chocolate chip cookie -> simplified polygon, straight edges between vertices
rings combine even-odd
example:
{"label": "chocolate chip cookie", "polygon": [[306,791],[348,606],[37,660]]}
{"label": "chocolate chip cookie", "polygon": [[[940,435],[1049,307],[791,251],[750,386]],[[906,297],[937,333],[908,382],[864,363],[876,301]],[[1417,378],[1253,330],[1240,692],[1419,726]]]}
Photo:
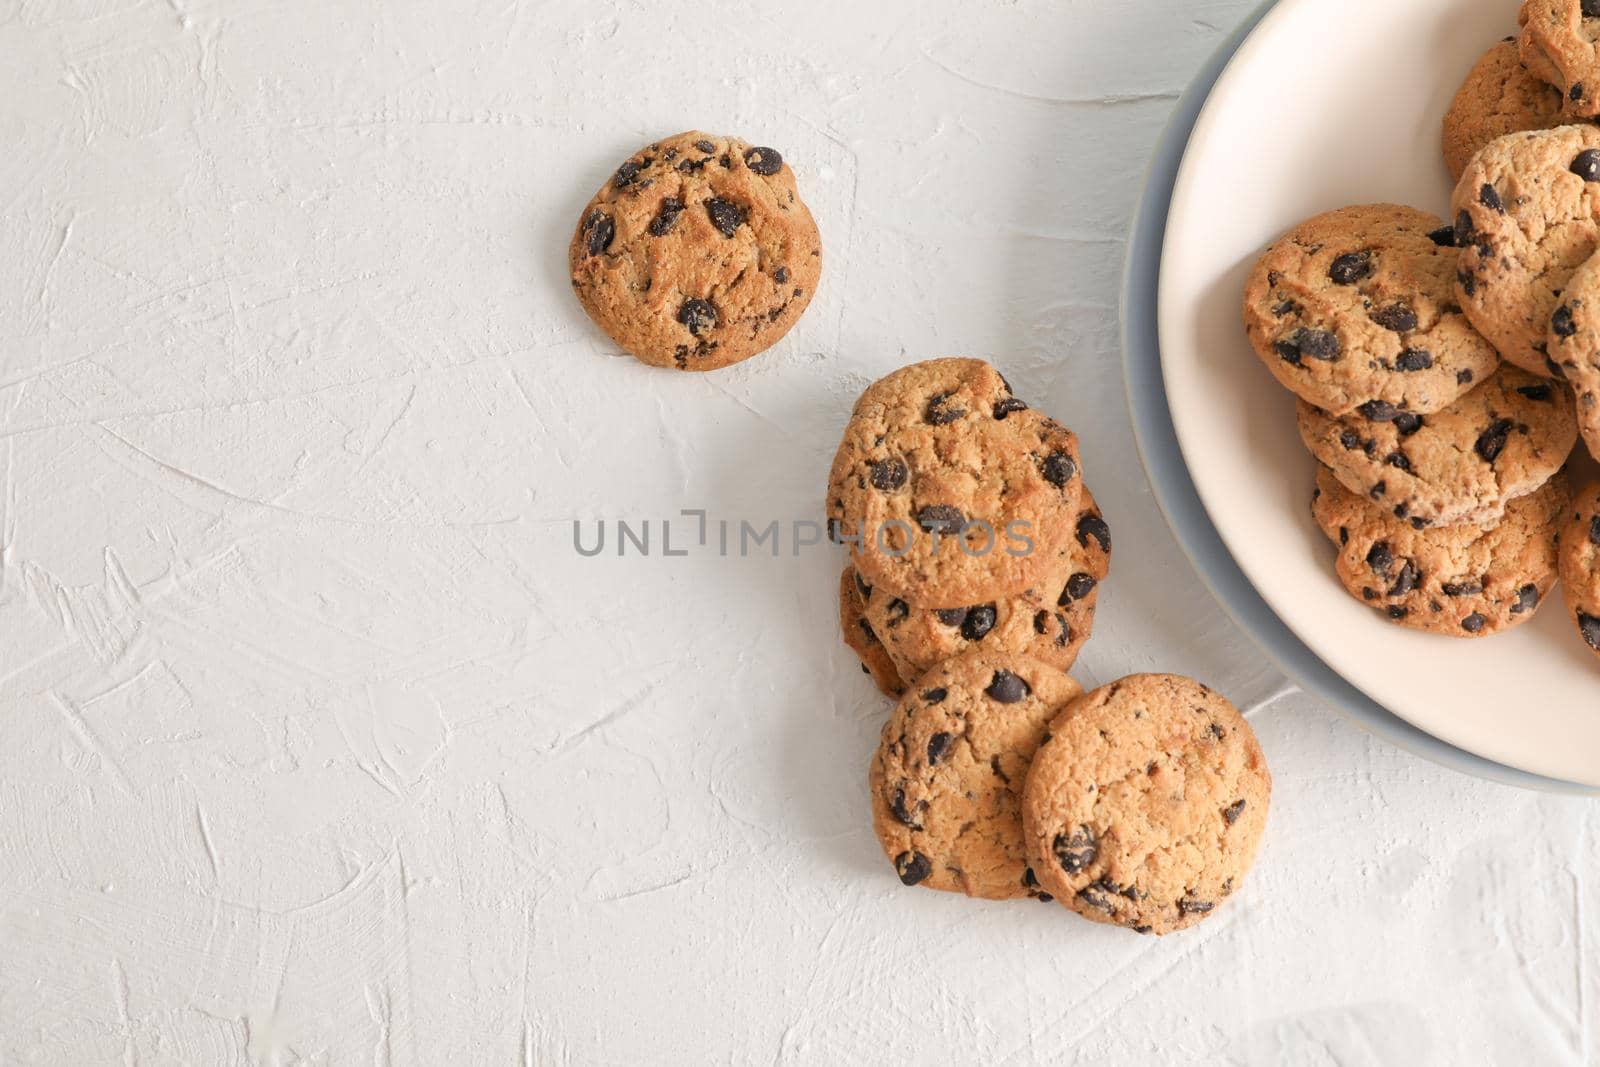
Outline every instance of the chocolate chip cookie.
{"label": "chocolate chip cookie", "polygon": [[1600,481],[1583,489],[1570,509],[1560,536],[1559,574],[1566,601],[1580,637],[1593,652],[1600,656]]}
{"label": "chocolate chip cookie", "polygon": [[1301,402],[1298,409],[1299,431],[1308,448],[1347,488],[1416,528],[1463,523],[1491,526],[1499,520],[1509,502],[1542,486],[1566,463],[1577,437],[1571,392],[1563,385],[1506,365],[1450,407],[1430,415],[1416,415],[1376,402],[1338,419]]}
{"label": "chocolate chip cookie", "polygon": [[821,245],[817,227],[797,192],[794,175],[777,151],[732,138],[691,131],[650,144],[623,163],[584,209],[568,251],[573,288],[587,313],[617,344],[647,364],[684,370],[707,371],[742,361],[774,345],[794,325],[813,296],[821,273]]}
{"label": "chocolate chip cookie", "polygon": [[1471,162],[1451,198],[1460,260],[1456,289],[1462,308],[1475,327],[1494,344],[1503,358],[1533,373],[1559,378],[1559,371],[1546,352],[1546,336],[1560,295],[1574,272],[1600,248],[1600,128],[1588,124],[1510,135],[1488,144]]}
{"label": "chocolate chip cookie", "polygon": [[1031,760],[1052,719],[1083,690],[1070,677],[1034,659],[978,651],[944,662],[918,680],[887,721],[869,775],[875,830],[885,853],[903,883],[991,899],[1042,895],[1027,872],[1020,815],[1022,788]]}
{"label": "chocolate chip cookie", "polygon": [[1441,526],[1419,530],[1350,492],[1325,468],[1319,471],[1312,512],[1318,524],[1339,550],[1335,572],[1347,591],[1390,621],[1416,629],[1462,638],[1485,637],[1530,621],[1556,580],[1557,533],[1567,514],[1571,491],[1565,473],[1559,473],[1538,490],[1510,502],[1502,520],[1490,530],[1468,525]]}
{"label": "chocolate chip cookie", "polygon": [[859,658],[865,671],[883,693],[897,699],[904,690],[905,685],[889,653],[866,616],[866,605],[872,596],[872,588],[862,583],[853,566],[847,566],[841,576],[839,598],[841,632],[845,643]]}
{"label": "chocolate chip cookie", "polygon": [[835,538],[850,544],[856,569],[875,590],[927,609],[958,609],[1017,595],[1046,581],[1074,538],[1083,478],[1075,434],[1027,406],[991,365],[976,359],[940,359],[904,367],[870,386],[858,401],[829,475],[827,515]]}
{"label": "chocolate chip cookie", "polygon": [[1068,551],[1047,582],[1020,595],[956,609],[924,609],[894,597],[873,596],[866,599],[865,619],[882,643],[901,677],[915,679],[936,663],[979,646],[990,652],[1028,655],[1062,671],[1070,670],[1091,631],[1101,582],[1110,570],[1111,531],[1085,486],[1083,510],[1075,523],[1075,537]]}
{"label": "chocolate chip cookie", "polygon": [[1511,133],[1552,128],[1571,121],[1563,115],[1562,92],[1530,73],[1521,61],[1515,36],[1495,45],[1474,65],[1443,119],[1442,140],[1444,158],[1452,178],[1459,180],[1474,155],[1495,139]]}
{"label": "chocolate chip cookie", "polygon": [[1245,289],[1244,320],[1253,349],[1278,380],[1304,400],[1333,414],[1344,414],[1364,404],[1380,403],[1425,414],[1445,407],[1499,365],[1499,355],[1462,314],[1454,290],[1459,256],[1449,227],[1432,214],[1399,205],[1379,204],[1341,209],[1309,219],[1274,244],[1256,264]]}
{"label": "chocolate chip cookie", "polygon": [[1552,316],[1548,337],[1548,353],[1575,394],[1578,427],[1590,453],[1600,459],[1600,255],[1591,258],[1573,274]]}
{"label": "chocolate chip cookie", "polygon": [[1531,73],[1553,86],[1561,93],[1566,114],[1577,117],[1593,117],[1600,113],[1600,52],[1596,49],[1600,38],[1600,4],[1593,0],[1524,0],[1518,17],[1522,28],[1519,44],[1521,59]]}
{"label": "chocolate chip cookie", "polygon": [[1146,674],[1126,678],[1074,700],[1054,723],[1034,758],[1023,792],[1023,829],[1028,860],[1040,886],[1067,906],[1090,919],[1162,935],[1200,922],[1237,889],[1254,860],[1267,817],[1272,784],[1262,751],[1248,723],[1226,699],[1202,684],[1179,676]]}

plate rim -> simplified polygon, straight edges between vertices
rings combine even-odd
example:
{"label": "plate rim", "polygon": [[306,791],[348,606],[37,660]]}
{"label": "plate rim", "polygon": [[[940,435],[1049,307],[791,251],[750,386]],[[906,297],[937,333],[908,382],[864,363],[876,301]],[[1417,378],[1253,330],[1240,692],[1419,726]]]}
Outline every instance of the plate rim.
{"label": "plate rim", "polygon": [[1171,200],[1196,125],[1216,85],[1246,43],[1279,4],[1279,0],[1263,0],[1217,48],[1182,93],[1151,157],[1132,219],[1122,277],[1120,309],[1124,380],[1137,449],[1159,509],[1191,565],[1223,610],[1286,677],[1362,729],[1406,751],[1457,772],[1519,788],[1581,796],[1600,796],[1600,788],[1544,776],[1505,765],[1452,745],[1385,709],[1333,670],[1287,627],[1241,570],[1210,518],[1190,475],[1172,423],[1160,353],[1158,312],[1159,280]]}

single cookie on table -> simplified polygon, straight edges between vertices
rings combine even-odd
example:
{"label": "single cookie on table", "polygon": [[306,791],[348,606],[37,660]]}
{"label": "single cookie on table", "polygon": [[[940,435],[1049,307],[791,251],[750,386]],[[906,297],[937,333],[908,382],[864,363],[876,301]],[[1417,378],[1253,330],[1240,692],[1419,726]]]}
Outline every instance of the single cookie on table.
{"label": "single cookie on table", "polygon": [[1442,126],[1442,143],[1444,158],[1452,177],[1458,181],[1473,157],[1491,141],[1511,133],[1552,128],[1571,121],[1564,116],[1561,91],[1529,72],[1520,59],[1517,38],[1511,37],[1491,48],[1473,67],[1445,115]]}
{"label": "single cookie on table", "polygon": [[1459,254],[1453,243],[1453,231],[1438,217],[1403,205],[1379,204],[1340,209],[1305,221],[1274,244],[1255,265],[1245,289],[1244,319],[1253,349],[1279,382],[1309,403],[1339,415],[1371,402],[1424,413],[1444,408],[1499,366],[1499,355],[1462,314],[1454,292]]}
{"label": "single cookie on table", "polygon": [[1539,490],[1510,502],[1501,521],[1489,531],[1470,525],[1441,526],[1418,530],[1346,489],[1325,467],[1318,474],[1312,509],[1316,522],[1338,549],[1336,574],[1348,593],[1389,620],[1416,629],[1461,638],[1485,637],[1530,621],[1555,582],[1557,570],[1557,536],[1568,509],[1570,489],[1565,472],[1558,473]]}
{"label": "single cookie on table", "polygon": [[1600,114],[1600,21],[1600,4],[1593,0],[1524,0],[1518,18],[1522,29],[1519,42],[1520,57],[1531,73],[1556,88],[1561,93],[1565,114],[1576,117],[1593,117]]}
{"label": "single cookie on table", "polygon": [[1145,674],[1126,678],[1074,700],[1054,723],[1035,756],[1024,787],[1023,826],[1028,858],[1038,884],[1068,907],[1096,921],[1162,934],[1196,924],[1236,891],[1253,862],[1267,819],[1272,782],[1260,746],[1248,724],[1228,700],[1202,684],[1180,676]]}
{"label": "single cookie on table", "polygon": [[1073,679],[1046,664],[1029,658],[978,651],[946,661],[922,676],[906,694],[886,724],[868,775],[876,835],[903,883],[991,899],[1042,895],[1029,873],[1022,840],[1021,793],[1031,760],[1053,718],[1083,690]]}
{"label": "single cookie on table", "polygon": [[1086,486],[1081,511],[1076,522],[1074,542],[1046,582],[1020,595],[955,609],[924,609],[895,597],[867,596],[864,615],[871,630],[878,636],[901,677],[913,680],[939,662],[980,646],[991,653],[1025,654],[1065,672],[1073,666],[1092,629],[1100,584],[1110,571],[1111,532]]}
{"label": "single cookie on table", "polygon": [[1417,415],[1384,406],[1370,406],[1338,419],[1301,402],[1298,407],[1298,429],[1307,447],[1348,489],[1416,528],[1464,523],[1491,526],[1500,519],[1510,501],[1535,491],[1566,464],[1577,437],[1571,392],[1561,384],[1506,365],[1450,407],[1430,415]]}
{"label": "single cookie on table", "polygon": [[888,651],[866,616],[865,608],[872,595],[872,589],[861,582],[854,568],[848,565],[841,576],[839,597],[841,633],[845,644],[855,653],[862,664],[863,669],[884,694],[896,698],[904,691],[905,685]]}
{"label": "single cookie on table", "polygon": [[1531,372],[1555,378],[1561,375],[1545,349],[1551,316],[1573,273],[1600,248],[1600,127],[1588,124],[1509,135],[1493,142],[1476,155],[1453,192],[1452,203],[1460,260],[1456,289],[1461,306],[1474,326],[1496,347],[1503,358]]}
{"label": "single cookie on table", "polygon": [[1600,481],[1583,489],[1570,509],[1560,536],[1560,552],[1559,573],[1566,602],[1580,637],[1594,653],[1600,656]]}
{"label": "single cookie on table", "polygon": [[1600,459],[1600,255],[1589,260],[1573,274],[1552,316],[1548,339],[1548,353],[1575,394],[1578,428],[1591,454]]}
{"label": "single cookie on table", "polygon": [[981,360],[952,358],[913,364],[869,386],[857,403],[830,471],[827,512],[831,532],[851,544],[853,562],[865,583],[888,595],[928,609],[955,609],[1016,595],[1044,581],[1070,544],[1080,504],[1082,481],[1077,439],[1066,427],[1028,408],[993,367]]}
{"label": "single cookie on table", "polygon": [[572,285],[586,312],[616,343],[648,365],[698,371],[713,370],[742,361],[771,347],[794,325],[815,293],[821,270],[821,245],[817,227],[797,192],[794,176],[778,152],[736,139],[692,131],[655,142],[631,156],[600,189],[583,212],[568,251]]}

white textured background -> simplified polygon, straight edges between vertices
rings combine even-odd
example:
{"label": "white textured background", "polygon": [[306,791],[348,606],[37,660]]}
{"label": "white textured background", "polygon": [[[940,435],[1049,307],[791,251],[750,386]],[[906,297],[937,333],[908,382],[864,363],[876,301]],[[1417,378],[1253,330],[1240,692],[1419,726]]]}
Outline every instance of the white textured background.
{"label": "white textured background", "polygon": [[[1483,785],[1388,749],[1286,688],[1193,579],[1147,494],[1122,401],[1114,303],[1128,217],[1149,152],[1179,90],[1250,0],[882,0],[796,4],[734,0],[0,0],[0,1064],[1007,1063],[1595,1063],[1600,1057],[1600,854],[1593,805]],[[954,352],[994,358],[1029,399],[1074,425],[1117,542],[1115,570],[1078,677],[1091,686],[1141,668],[1194,672],[1252,710],[1278,785],[1266,849],[1243,893],[1202,928],[1158,942],[1033,904],[987,905],[900,887],[870,834],[863,777],[885,707],[835,637],[837,557],[578,559],[570,520],[661,517],[691,506],[736,519],[816,518],[828,459],[853,397],[868,380],[910,359]],[[794,163],[828,248],[822,293],[793,335],[765,357],[711,377],[673,376],[619,356],[567,293],[564,244],[587,196],[637,144],[694,125],[775,145]]]}

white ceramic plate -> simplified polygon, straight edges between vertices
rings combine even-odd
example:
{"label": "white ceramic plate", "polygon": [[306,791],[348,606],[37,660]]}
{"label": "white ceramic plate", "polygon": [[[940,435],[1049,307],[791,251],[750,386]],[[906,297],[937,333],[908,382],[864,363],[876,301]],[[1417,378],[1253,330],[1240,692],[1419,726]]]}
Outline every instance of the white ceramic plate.
{"label": "white ceramic plate", "polygon": [[1600,787],[1600,665],[1580,642],[1556,593],[1532,623],[1511,632],[1475,642],[1419,633],[1389,624],[1347,595],[1332,575],[1332,549],[1308,515],[1314,468],[1295,431],[1293,402],[1248,349],[1239,306],[1246,273],[1265,245],[1299,221],[1324,210],[1364,202],[1395,201],[1447,215],[1451,183],[1439,153],[1439,120],[1467,70],[1481,53],[1516,27],[1512,0],[1344,0],[1283,0],[1251,34],[1217,83],[1193,131],[1171,202],[1160,273],[1159,322],[1162,369],[1176,435],[1200,498],[1229,552],[1272,609],[1325,663],[1378,703],[1419,728],[1464,750],[1536,774]]}

